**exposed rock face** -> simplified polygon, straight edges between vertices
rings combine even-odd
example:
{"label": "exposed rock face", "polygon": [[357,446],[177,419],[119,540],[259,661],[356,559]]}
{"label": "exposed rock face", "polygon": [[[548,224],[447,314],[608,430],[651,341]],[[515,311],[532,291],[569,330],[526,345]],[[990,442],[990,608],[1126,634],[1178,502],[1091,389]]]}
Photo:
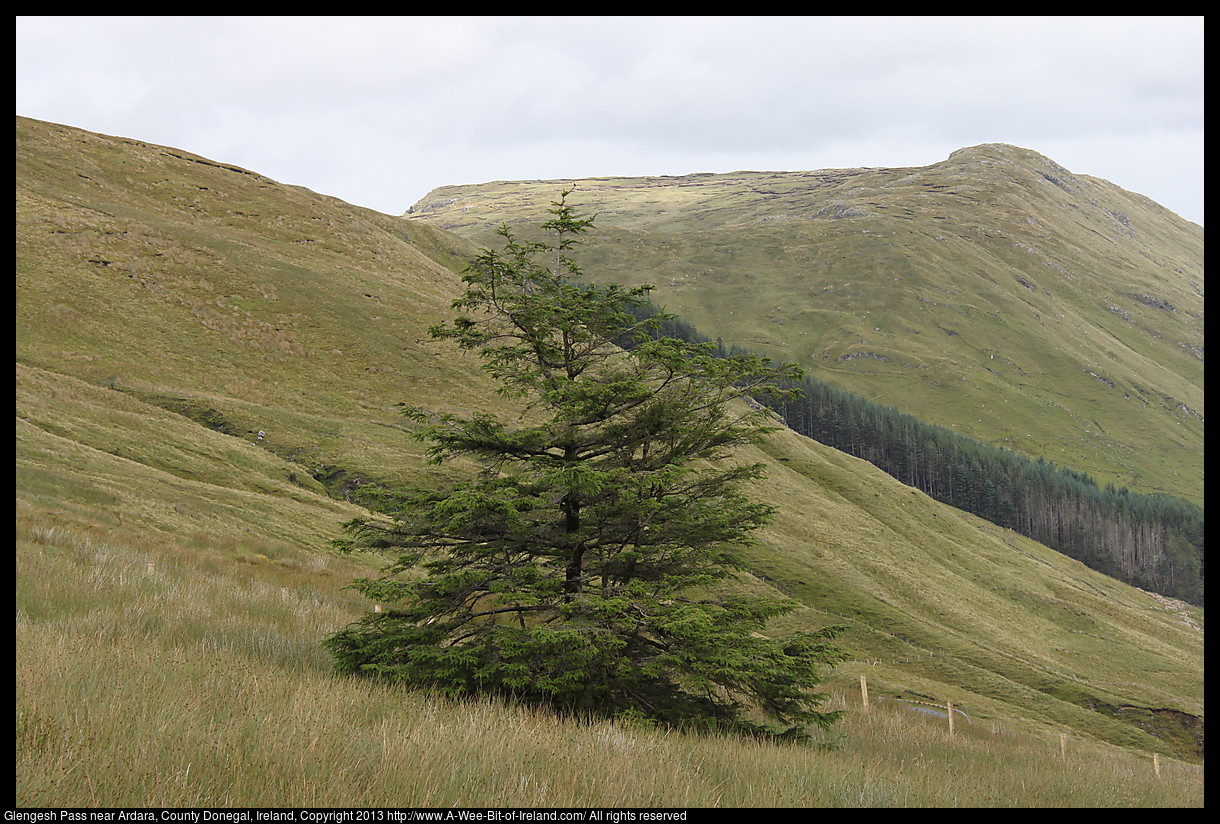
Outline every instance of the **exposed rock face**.
{"label": "exposed rock face", "polygon": [[1135,298],[1143,305],[1171,312],[1176,311],[1173,305],[1167,301],[1145,293],[1135,295]]}

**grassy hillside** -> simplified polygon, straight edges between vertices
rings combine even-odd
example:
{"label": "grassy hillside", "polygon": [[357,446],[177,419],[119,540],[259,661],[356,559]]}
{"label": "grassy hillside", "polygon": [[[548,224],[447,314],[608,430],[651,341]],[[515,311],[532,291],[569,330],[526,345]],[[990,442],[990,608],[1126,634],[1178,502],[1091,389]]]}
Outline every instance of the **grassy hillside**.
{"label": "grassy hillside", "polygon": [[[813,625],[845,621],[855,659],[832,674],[831,689],[852,712],[832,752],[710,740],[601,725],[583,726],[496,705],[459,705],[333,677],[317,642],[371,606],[341,586],[377,559],[333,556],[326,543],[358,509],[344,498],[361,479],[418,479],[430,471],[391,404],[400,401],[451,411],[507,410],[471,360],[428,341],[424,327],[449,316],[466,242],[426,226],[378,214],[185,152],[18,118],[16,408],[17,799],[19,804],[486,805],[1063,804],[1200,804],[1202,749],[1202,612],[1111,581],[1052,551],[937,503],[859,461],[786,432],[752,455],[772,466],[756,493],[780,507],[736,587],[789,594],[804,606],[786,619]],[[898,699],[955,705],[971,717],[950,743],[941,724]],[[609,769],[602,780],[578,786],[554,778],[585,762]],[[868,718],[857,711],[861,673],[878,705]],[[1061,732],[1070,736],[1071,768],[1053,762]],[[1149,779],[1151,753],[1161,755],[1163,782]]]}
{"label": "grassy hillside", "polygon": [[1143,492],[1161,491],[1201,503],[1203,462],[1203,230],[1145,198],[1098,179],[1074,174],[1035,152],[997,143],[964,149],[929,167],[690,175],[680,177],[501,182],[436,189],[409,210],[409,222],[436,225],[487,244],[500,224],[531,226],[563,187],[577,186],[569,201],[598,216],[598,229],[578,257],[583,266],[604,280],[655,284],[657,300],[706,332],[760,353],[800,363],[810,374],[928,421]]}

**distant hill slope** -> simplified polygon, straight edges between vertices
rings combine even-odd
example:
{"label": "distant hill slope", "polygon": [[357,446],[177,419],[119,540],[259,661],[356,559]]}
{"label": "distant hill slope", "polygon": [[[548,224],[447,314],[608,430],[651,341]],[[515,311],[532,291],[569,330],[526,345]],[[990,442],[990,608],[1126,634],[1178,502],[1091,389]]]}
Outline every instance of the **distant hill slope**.
{"label": "distant hill slope", "polygon": [[1102,180],[1072,173],[1035,152],[1001,143],[966,148],[929,167],[686,175],[679,177],[500,182],[435,189],[411,208],[406,216],[489,244],[498,225],[531,226],[564,187],[577,187],[569,201],[598,216],[597,229],[577,258],[596,279],[656,285],[656,299],[708,334],[803,366],[811,375],[940,425],[1143,492],[1161,491],[1201,503],[1203,483],[1203,231],[1152,201]]}
{"label": "distant hill slope", "polygon": [[[379,214],[179,150],[18,117],[16,247],[16,495],[19,530],[61,522],[96,535],[119,529],[186,555],[221,542],[275,542],[293,547],[290,556],[327,553],[341,522],[359,511],[347,493],[367,479],[426,481],[432,471],[392,404],[401,401],[441,410],[511,413],[475,361],[427,339],[426,326],[448,318],[460,284],[455,271],[474,249],[467,241],[426,225]],[[931,500],[865,463],[786,431],[744,458],[768,462],[768,476],[754,491],[780,509],[735,586],[795,597],[803,606],[786,620],[814,626],[844,621],[855,658],[832,676],[844,690],[866,671],[874,695],[954,703],[972,716],[1039,732],[1066,732],[1123,747],[1202,760],[1203,612],[1124,585],[1031,541]],[[247,553],[241,563],[271,563],[261,554]],[[297,576],[307,581],[311,566],[294,561]]]}

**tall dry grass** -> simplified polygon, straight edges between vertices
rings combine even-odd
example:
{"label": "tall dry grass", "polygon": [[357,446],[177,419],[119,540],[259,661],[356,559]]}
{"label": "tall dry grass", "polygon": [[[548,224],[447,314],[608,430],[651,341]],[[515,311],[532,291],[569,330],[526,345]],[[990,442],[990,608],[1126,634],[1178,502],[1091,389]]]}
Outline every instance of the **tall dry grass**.
{"label": "tall dry grass", "polygon": [[[16,799],[18,806],[680,807],[825,806],[1199,806],[1203,798],[1202,769],[1164,759],[1159,780],[1145,756],[1086,742],[1073,742],[1067,760],[1058,758],[1058,741],[962,722],[951,740],[945,724],[895,703],[876,704],[867,715],[842,695],[833,700],[850,711],[831,738],[814,747],[564,720],[548,712],[487,700],[461,702],[333,675],[317,642],[364,609],[336,576],[301,573],[306,561],[280,546],[239,547],[250,563],[215,564],[215,555],[237,551],[232,547],[158,545],[139,538],[69,527],[19,523],[16,559]],[[320,558],[310,562],[320,569],[339,560]]]}

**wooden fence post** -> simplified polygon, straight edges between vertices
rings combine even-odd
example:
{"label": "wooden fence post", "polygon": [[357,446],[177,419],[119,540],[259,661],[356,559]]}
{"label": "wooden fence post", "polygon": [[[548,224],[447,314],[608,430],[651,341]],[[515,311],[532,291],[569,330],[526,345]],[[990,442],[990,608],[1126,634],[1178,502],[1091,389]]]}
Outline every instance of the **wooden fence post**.
{"label": "wooden fence post", "polygon": [[150,561],[147,565],[147,572],[150,574],[155,574],[155,563]]}
{"label": "wooden fence post", "polygon": [[1159,754],[1153,753],[1153,759],[1154,773],[1157,778],[1160,778],[1161,773],[1160,769],[1160,765]]}
{"label": "wooden fence post", "polygon": [[1066,743],[1067,737],[1066,733],[1061,732],[1059,736],[1060,752],[1060,756],[1062,760],[1066,760]]}
{"label": "wooden fence post", "polygon": [[949,734],[951,738],[954,734],[954,713],[953,704],[951,701],[947,703],[949,725]]}
{"label": "wooden fence post", "polygon": [[866,676],[862,674],[860,677],[860,684],[862,699],[862,704],[864,712],[869,712],[869,703],[867,683]]}

